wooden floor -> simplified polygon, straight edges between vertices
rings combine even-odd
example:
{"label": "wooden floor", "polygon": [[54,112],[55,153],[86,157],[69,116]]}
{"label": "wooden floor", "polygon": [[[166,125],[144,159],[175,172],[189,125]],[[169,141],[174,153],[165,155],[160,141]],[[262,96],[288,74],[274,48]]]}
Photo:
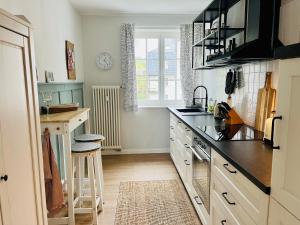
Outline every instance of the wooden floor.
{"label": "wooden floor", "polygon": [[[114,218],[116,210],[120,182],[127,181],[156,180],[179,179],[179,177],[169,155],[170,154],[148,154],[144,155],[125,155],[107,156],[103,156],[104,184],[104,210],[99,215],[99,225],[114,225]],[[76,218],[76,224],[84,225],[87,224],[82,218]]]}

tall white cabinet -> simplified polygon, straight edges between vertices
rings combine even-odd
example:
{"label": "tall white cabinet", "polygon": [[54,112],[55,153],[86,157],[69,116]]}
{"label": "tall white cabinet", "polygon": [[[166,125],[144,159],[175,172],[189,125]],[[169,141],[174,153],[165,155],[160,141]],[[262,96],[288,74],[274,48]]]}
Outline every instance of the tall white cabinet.
{"label": "tall white cabinet", "polygon": [[[282,116],[284,120],[276,121],[275,130],[275,146],[280,146],[279,150],[273,149],[273,155],[272,180],[271,191],[272,203],[270,208],[269,225],[283,224],[296,225],[300,224],[300,152],[300,139],[299,135],[300,121],[300,63],[300,58],[295,59],[283,60],[279,60],[278,102],[277,114]],[[299,222],[287,223],[289,222],[282,223],[278,222],[279,218],[284,221],[284,217],[288,218],[287,214],[291,218],[296,218],[292,221],[297,221]]]}
{"label": "tall white cabinet", "polygon": [[38,111],[37,102],[36,77],[32,45],[31,29],[29,24],[17,17],[11,15],[0,9],[0,179],[0,225],[46,225],[45,199],[42,194],[44,190],[42,162]]}

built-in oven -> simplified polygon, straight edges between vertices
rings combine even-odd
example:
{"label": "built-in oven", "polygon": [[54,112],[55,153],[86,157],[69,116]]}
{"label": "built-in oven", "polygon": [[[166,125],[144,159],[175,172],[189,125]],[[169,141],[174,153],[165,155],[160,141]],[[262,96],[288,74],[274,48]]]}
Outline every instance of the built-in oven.
{"label": "built-in oven", "polygon": [[210,188],[211,166],[211,149],[209,145],[201,138],[199,136],[195,136],[193,140],[193,144],[191,147],[193,155],[193,163],[192,161],[193,169],[192,184],[197,194],[194,198],[197,203],[197,204],[201,205],[203,204],[209,215],[210,209]]}

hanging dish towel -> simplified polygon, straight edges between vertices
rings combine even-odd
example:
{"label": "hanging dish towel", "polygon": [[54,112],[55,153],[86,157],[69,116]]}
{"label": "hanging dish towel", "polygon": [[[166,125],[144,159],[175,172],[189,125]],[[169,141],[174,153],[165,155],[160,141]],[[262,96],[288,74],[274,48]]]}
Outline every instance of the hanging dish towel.
{"label": "hanging dish towel", "polygon": [[60,177],[58,168],[53,150],[51,144],[50,137],[51,136],[47,128],[44,133],[42,148],[43,150],[44,174],[45,182],[45,186],[46,198],[47,208],[50,213],[54,211],[63,207],[64,205],[64,201],[63,190]]}

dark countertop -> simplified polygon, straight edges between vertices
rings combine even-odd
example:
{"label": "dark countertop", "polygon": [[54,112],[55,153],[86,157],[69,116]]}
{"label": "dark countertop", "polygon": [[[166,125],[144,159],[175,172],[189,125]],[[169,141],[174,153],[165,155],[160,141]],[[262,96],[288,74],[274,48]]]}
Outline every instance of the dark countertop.
{"label": "dark countertop", "polygon": [[197,134],[206,140],[207,140],[208,144],[222,156],[244,175],[253,183],[266,194],[270,194],[271,180],[272,160],[272,156],[273,152],[272,148],[266,145],[261,141],[216,141],[210,137],[202,131],[197,128],[197,126],[210,125],[214,125],[215,121],[212,115],[183,116],[174,108],[168,107],[169,111],[184,122],[188,126]]}

